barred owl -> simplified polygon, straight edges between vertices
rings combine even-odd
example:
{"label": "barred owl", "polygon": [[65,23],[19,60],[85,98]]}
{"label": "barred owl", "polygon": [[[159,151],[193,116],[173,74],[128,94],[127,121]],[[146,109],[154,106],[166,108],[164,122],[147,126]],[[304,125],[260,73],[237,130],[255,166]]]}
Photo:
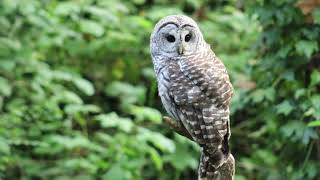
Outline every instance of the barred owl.
{"label": "barred owl", "polygon": [[176,131],[196,142],[201,148],[201,154],[198,175],[199,179],[233,179],[234,169],[233,165],[224,167],[231,171],[228,177],[223,177],[225,172],[220,172],[225,163],[231,160],[234,165],[234,158],[230,153],[228,143],[230,137],[229,106],[233,91],[226,68],[205,41],[201,32],[195,21],[185,15],[172,15],[162,18],[156,25],[150,39],[150,44],[151,54],[158,83],[159,96],[165,109],[171,117],[167,119],[167,123],[171,125]]}

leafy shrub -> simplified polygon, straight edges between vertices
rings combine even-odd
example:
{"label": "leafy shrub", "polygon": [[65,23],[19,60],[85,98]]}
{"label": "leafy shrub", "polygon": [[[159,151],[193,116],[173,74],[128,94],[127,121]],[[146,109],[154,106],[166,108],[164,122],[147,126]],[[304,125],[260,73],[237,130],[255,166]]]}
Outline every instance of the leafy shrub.
{"label": "leafy shrub", "polygon": [[[235,152],[241,151],[238,164],[239,170],[246,178],[271,179],[315,179],[320,176],[319,170],[319,130],[315,127],[319,125],[320,100],[319,95],[319,48],[320,30],[318,9],[308,14],[316,20],[310,23],[296,0],[288,1],[261,1],[251,4],[247,9],[257,16],[262,28],[262,32],[255,48],[257,60],[252,63],[250,74],[251,80],[256,83],[256,88],[247,92],[243,99],[243,106],[234,116],[239,125],[236,125],[237,131],[233,131]],[[237,137],[247,137],[247,143],[237,142]]]}
{"label": "leafy shrub", "polygon": [[[212,48],[225,63],[235,88],[235,94],[232,104],[232,149],[237,161],[237,179],[311,179],[318,176],[319,132],[317,128],[319,124],[319,73],[319,10],[314,10],[306,18],[294,1],[260,1],[243,4],[239,1],[169,1],[165,0],[149,1],[138,0],[132,1],[98,0],[68,1],[2,0],[0,7],[0,179],[73,179],[195,179],[199,155],[198,146],[186,139],[174,133],[162,124],[161,116],[164,112],[157,95],[156,82],[149,53],[149,36],[156,21],[168,14],[184,13],[196,19]],[[314,17],[314,22],[309,22],[310,17]]]}
{"label": "leafy shrub", "polygon": [[[148,44],[153,25],[158,19],[170,13],[181,13],[180,6],[199,8],[205,4],[182,3],[167,9],[169,2],[149,3],[109,1],[35,1],[31,0],[15,1],[1,1],[0,12],[0,43],[0,83],[1,87],[0,142],[0,177],[7,179],[46,179],[50,176],[54,179],[68,179],[72,178],[83,179],[151,179],[157,177],[164,179],[187,177],[195,177],[198,159],[198,147],[189,141],[173,133],[162,125],[160,112],[153,108],[161,109],[156,93],[156,85],[151,63]],[[207,14],[210,18],[203,21],[203,28],[216,31],[216,36],[224,36],[223,30],[236,29],[235,24],[242,19],[249,21],[240,11],[230,7],[218,13]],[[229,20],[225,22],[210,21],[222,16]],[[239,34],[248,34],[239,27]],[[233,41],[240,43],[235,34]],[[162,170],[175,172],[163,174]],[[232,51],[239,48],[234,44]],[[214,27],[217,22],[221,28]],[[215,37],[207,37],[214,41]]]}

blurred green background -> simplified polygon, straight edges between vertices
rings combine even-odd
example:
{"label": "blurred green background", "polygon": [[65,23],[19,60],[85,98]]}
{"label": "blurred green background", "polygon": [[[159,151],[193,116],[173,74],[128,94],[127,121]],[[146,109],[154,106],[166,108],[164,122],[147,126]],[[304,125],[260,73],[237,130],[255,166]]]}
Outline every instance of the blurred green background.
{"label": "blurred green background", "polygon": [[279,180],[288,179],[320,179],[320,35],[320,2],[316,0],[260,0],[254,1],[234,0],[228,1],[216,0],[131,0],[72,0],[68,1],[50,0],[0,0],[0,179],[67,179],[139,180],[144,179],[159,179],[163,180],[196,179],[199,154],[199,147],[183,137],[176,134],[162,123],[162,117],[165,113],[157,93],[157,87],[149,50],[149,37],[155,23],[161,18],[170,14],[187,14],[198,22],[207,41],[227,67],[236,92],[233,98],[231,119],[232,133],[231,142],[232,152],[236,159],[236,179],[241,180],[250,179],[254,180],[261,179]]}

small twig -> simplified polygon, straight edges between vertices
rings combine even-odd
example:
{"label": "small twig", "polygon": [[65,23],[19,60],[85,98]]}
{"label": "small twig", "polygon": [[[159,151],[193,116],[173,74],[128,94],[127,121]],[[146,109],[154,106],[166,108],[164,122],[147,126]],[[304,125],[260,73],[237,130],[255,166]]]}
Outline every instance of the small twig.
{"label": "small twig", "polygon": [[314,142],[315,141],[312,141],[308,149],[307,154],[303,163],[302,168],[303,169],[305,169],[307,163],[309,159],[313,148]]}

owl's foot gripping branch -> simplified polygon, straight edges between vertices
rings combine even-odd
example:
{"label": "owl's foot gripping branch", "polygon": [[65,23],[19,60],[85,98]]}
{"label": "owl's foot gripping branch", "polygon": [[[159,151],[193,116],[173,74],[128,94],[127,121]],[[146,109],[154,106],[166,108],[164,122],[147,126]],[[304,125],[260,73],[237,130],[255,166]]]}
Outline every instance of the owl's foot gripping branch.
{"label": "owl's foot gripping branch", "polygon": [[167,116],[164,116],[163,119],[164,123],[176,132],[181,135],[193,141],[193,139],[191,135],[189,133],[183,126],[180,122],[171,118]]}

